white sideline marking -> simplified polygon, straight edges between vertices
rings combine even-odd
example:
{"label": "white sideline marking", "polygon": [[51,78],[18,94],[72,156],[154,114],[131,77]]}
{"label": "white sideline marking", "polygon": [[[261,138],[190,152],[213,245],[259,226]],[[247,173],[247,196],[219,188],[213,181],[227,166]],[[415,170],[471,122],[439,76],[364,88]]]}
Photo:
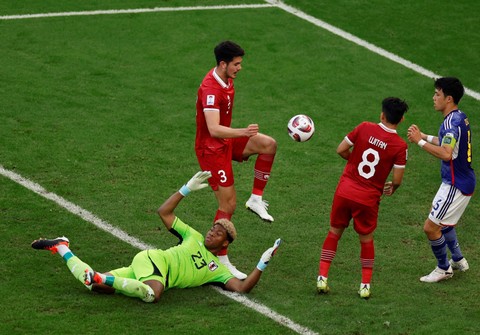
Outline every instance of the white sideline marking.
{"label": "white sideline marking", "polygon": [[[119,239],[141,250],[152,249],[156,249],[156,247],[147,244],[116,227],[101,219],[92,213],[72,203],[60,196],[54,193],[48,191],[40,185],[27,179],[16,173],[6,169],[0,164],[0,174],[19,184],[45,198],[54,202],[68,211],[80,217],[84,220],[91,223],[95,226],[113,235]],[[294,322],[287,317],[277,313],[264,305],[249,299],[241,294],[231,292],[227,292],[215,287],[212,287],[222,294],[240,303],[245,306],[254,310],[280,324],[302,335],[318,335],[318,334]]]}
{"label": "white sideline marking", "polygon": [[[266,2],[284,10],[285,11],[311,23],[332,33],[340,37],[352,42],[369,50],[388,59],[412,70],[427,77],[434,79],[438,78],[442,76],[428,70],[418,65],[400,57],[399,56],[374,45],[351,34],[303,12],[293,7],[284,4],[283,1],[277,0],[265,0]],[[479,101],[480,101],[480,93],[465,87],[465,94]]]}
{"label": "white sideline marking", "polygon": [[70,12],[46,13],[32,14],[0,16],[0,20],[28,19],[35,18],[57,17],[74,16],[106,15],[119,14],[144,13],[156,12],[179,11],[206,10],[236,9],[260,8],[275,7],[270,4],[253,4],[249,5],[246,4],[242,5],[225,5],[207,6],[185,7],[161,7],[149,8],[131,9],[109,10],[80,11]]}

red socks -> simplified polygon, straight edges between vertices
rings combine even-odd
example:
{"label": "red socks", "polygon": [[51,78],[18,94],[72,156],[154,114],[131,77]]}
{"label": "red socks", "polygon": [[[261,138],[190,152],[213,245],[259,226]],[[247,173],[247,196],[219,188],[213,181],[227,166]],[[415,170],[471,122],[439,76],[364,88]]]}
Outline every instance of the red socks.
{"label": "red socks", "polygon": [[259,154],[256,160],[254,170],[254,180],[252,194],[262,196],[270,175],[275,156],[275,154]]}
{"label": "red socks", "polygon": [[338,243],[340,237],[337,235],[329,231],[327,236],[323,244],[321,254],[319,265],[319,275],[324,277],[328,277],[329,268],[336,254]]}

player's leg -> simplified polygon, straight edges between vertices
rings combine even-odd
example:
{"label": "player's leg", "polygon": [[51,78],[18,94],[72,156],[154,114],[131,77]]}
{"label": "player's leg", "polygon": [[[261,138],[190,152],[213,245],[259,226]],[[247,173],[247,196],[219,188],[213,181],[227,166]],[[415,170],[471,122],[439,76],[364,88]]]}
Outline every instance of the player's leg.
{"label": "player's leg", "polygon": [[[117,292],[126,296],[138,298],[146,302],[157,302],[164,290],[163,284],[156,280],[150,280],[143,282],[136,279],[129,278],[112,275],[108,273],[106,274],[102,274],[95,272],[85,271],[85,285],[89,284],[93,285],[95,291],[105,293],[106,288],[101,286],[109,287],[114,290],[113,292]],[[112,293],[112,291],[108,292]]]}
{"label": "player's leg", "polygon": [[428,239],[433,253],[437,260],[437,267],[429,274],[420,278],[420,281],[425,282],[436,282],[447,279],[451,278],[453,275],[453,270],[450,265],[448,261],[447,252],[447,244],[444,236],[441,231],[441,226],[436,224],[428,218],[427,218],[424,224],[424,231]]}
{"label": "player's leg", "polygon": [[[202,170],[211,172],[212,176],[208,181],[214,193],[217,200],[218,206],[213,222],[221,218],[225,218],[231,220],[233,214],[236,208],[236,192],[234,186],[234,177],[232,165],[232,156],[233,146],[232,142],[229,146],[218,152],[211,152],[206,150],[196,151],[197,159]],[[232,274],[239,279],[244,279],[248,276],[231,264],[228,255],[228,248],[223,248],[218,255],[220,262],[227,266]]]}
{"label": "player's leg", "polygon": [[[258,215],[264,220],[272,222],[274,221],[273,217],[268,213],[268,202],[263,200],[263,193],[269,179],[273,164],[277,148],[277,143],[272,137],[262,134],[257,135],[249,138],[241,152],[241,156],[242,160],[246,160],[252,155],[256,154],[257,156],[254,168],[254,179],[251,196],[246,203],[246,207]],[[238,154],[242,144],[234,147],[234,160],[239,160]]]}
{"label": "player's leg", "polygon": [[48,250],[52,252],[52,254],[58,253],[64,260],[72,275],[80,281],[84,285],[90,290],[92,289],[91,285],[86,285],[84,281],[84,276],[86,268],[93,271],[89,265],[85,263],[72,253],[69,247],[69,240],[65,237],[61,237],[54,239],[40,239],[33,241],[31,245],[33,249],[44,250]]}
{"label": "player's leg", "polygon": [[[436,282],[453,277],[453,268],[448,260],[447,249],[448,247],[447,240],[453,237],[442,233],[442,228],[446,226],[454,227],[463,213],[471,197],[465,196],[454,186],[442,183],[432,203],[432,207],[428,217],[424,224],[424,231],[430,243],[433,252],[437,260],[437,267],[428,275],[421,277],[420,280],[424,282]],[[465,259],[466,267],[468,270],[468,264]]]}
{"label": "player's leg", "polygon": [[[160,250],[145,250],[138,253],[134,258],[130,266],[110,271],[109,273],[103,274],[95,272],[85,272],[85,278],[86,282],[94,283],[95,290],[100,285],[107,286],[124,295],[141,299],[145,302],[157,302],[164,290],[165,284],[165,276],[162,274],[167,273],[167,266]],[[152,259],[155,259],[157,263],[153,263]]]}
{"label": "player's leg", "polygon": [[348,227],[350,219],[351,219],[350,210],[347,203],[344,198],[338,197],[335,195],[333,200],[331,213],[330,216],[330,229],[323,243],[320,257],[316,288],[318,293],[326,293],[329,291],[328,280],[328,275],[331,264],[336,254],[338,246],[338,243],[346,227]]}
{"label": "player's leg", "polygon": [[371,294],[370,289],[371,284],[371,280],[373,273],[373,268],[375,256],[374,246],[373,233],[365,235],[359,235],[361,247],[360,255],[361,269],[361,278],[362,276],[359,292],[358,292],[361,298],[369,298]]}
{"label": "player's leg", "polygon": [[361,248],[360,251],[361,277],[361,281],[360,288],[358,292],[361,298],[369,299],[371,293],[371,282],[375,257],[374,240],[373,236],[377,225],[379,206],[366,206],[362,204],[355,203],[352,209],[352,214],[354,222],[354,229],[358,234]]}
{"label": "player's leg", "polygon": [[463,272],[468,271],[469,267],[468,263],[461,251],[460,245],[457,236],[455,226],[442,227],[442,234],[444,235],[447,245],[448,249],[450,250],[452,258],[449,261],[450,265],[452,266],[453,270],[459,270]]}
{"label": "player's leg", "polygon": [[[217,199],[218,205],[218,209],[215,216],[214,221],[215,223],[218,219],[225,218],[231,220],[233,213],[235,209],[236,199],[236,193],[233,185],[227,187],[218,186],[218,188],[214,192]],[[224,248],[216,255],[219,259],[230,271],[235,277],[241,280],[245,279],[248,275],[238,270],[230,261],[228,255],[228,248]]]}

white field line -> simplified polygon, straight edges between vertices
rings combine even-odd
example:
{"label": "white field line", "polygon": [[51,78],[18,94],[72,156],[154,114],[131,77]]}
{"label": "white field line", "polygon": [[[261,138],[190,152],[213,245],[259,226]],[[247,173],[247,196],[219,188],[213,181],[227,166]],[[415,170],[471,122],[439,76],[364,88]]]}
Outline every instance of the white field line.
{"label": "white field line", "polygon": [[229,9],[245,9],[258,8],[275,7],[270,4],[244,4],[242,5],[227,5],[207,6],[185,7],[161,7],[149,8],[131,9],[109,10],[82,11],[70,12],[44,13],[35,14],[13,15],[0,16],[0,20],[8,20],[25,19],[54,17],[77,16],[106,15],[141,13],[161,12],[176,11],[218,10]]}
{"label": "white field line", "polygon": [[[6,169],[0,164],[0,174],[19,184],[45,198],[52,201],[69,212],[80,217],[84,220],[109,233],[121,240],[141,250],[150,249],[156,249],[156,247],[147,244],[116,227],[101,219],[92,213],[78,206],[58,195],[48,191],[40,185],[23,177],[15,172]],[[249,299],[243,295],[231,292],[224,291],[218,288],[213,287],[220,293],[241,304],[256,311],[278,323],[302,335],[318,335],[318,334],[294,322],[287,317],[277,313],[266,306],[262,304]]]}
{"label": "white field line", "polygon": [[[293,7],[289,6],[278,0],[265,0],[266,2],[279,8],[289,13],[309,22],[334,34],[342,38],[352,42],[388,59],[412,70],[427,77],[434,79],[442,76],[426,69],[418,65],[400,57],[399,56],[374,45],[353,35],[314,17],[307,14]],[[479,101],[480,101],[480,93],[465,87],[465,94]]]}

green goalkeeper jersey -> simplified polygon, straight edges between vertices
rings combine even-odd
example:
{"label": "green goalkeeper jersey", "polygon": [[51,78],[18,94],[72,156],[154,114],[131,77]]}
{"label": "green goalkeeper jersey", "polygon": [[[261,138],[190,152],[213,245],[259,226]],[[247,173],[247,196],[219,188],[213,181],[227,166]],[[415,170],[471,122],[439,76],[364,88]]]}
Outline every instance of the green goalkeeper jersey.
{"label": "green goalkeeper jersey", "polygon": [[182,288],[195,287],[210,283],[222,286],[226,284],[230,279],[234,278],[226,266],[219,262],[218,258],[207,249],[204,244],[204,236],[176,217],[172,226],[171,232],[178,236],[181,236],[182,240],[180,244],[165,250],[149,250],[149,255],[152,261],[159,264],[166,262],[167,267],[165,290],[175,287]]}

